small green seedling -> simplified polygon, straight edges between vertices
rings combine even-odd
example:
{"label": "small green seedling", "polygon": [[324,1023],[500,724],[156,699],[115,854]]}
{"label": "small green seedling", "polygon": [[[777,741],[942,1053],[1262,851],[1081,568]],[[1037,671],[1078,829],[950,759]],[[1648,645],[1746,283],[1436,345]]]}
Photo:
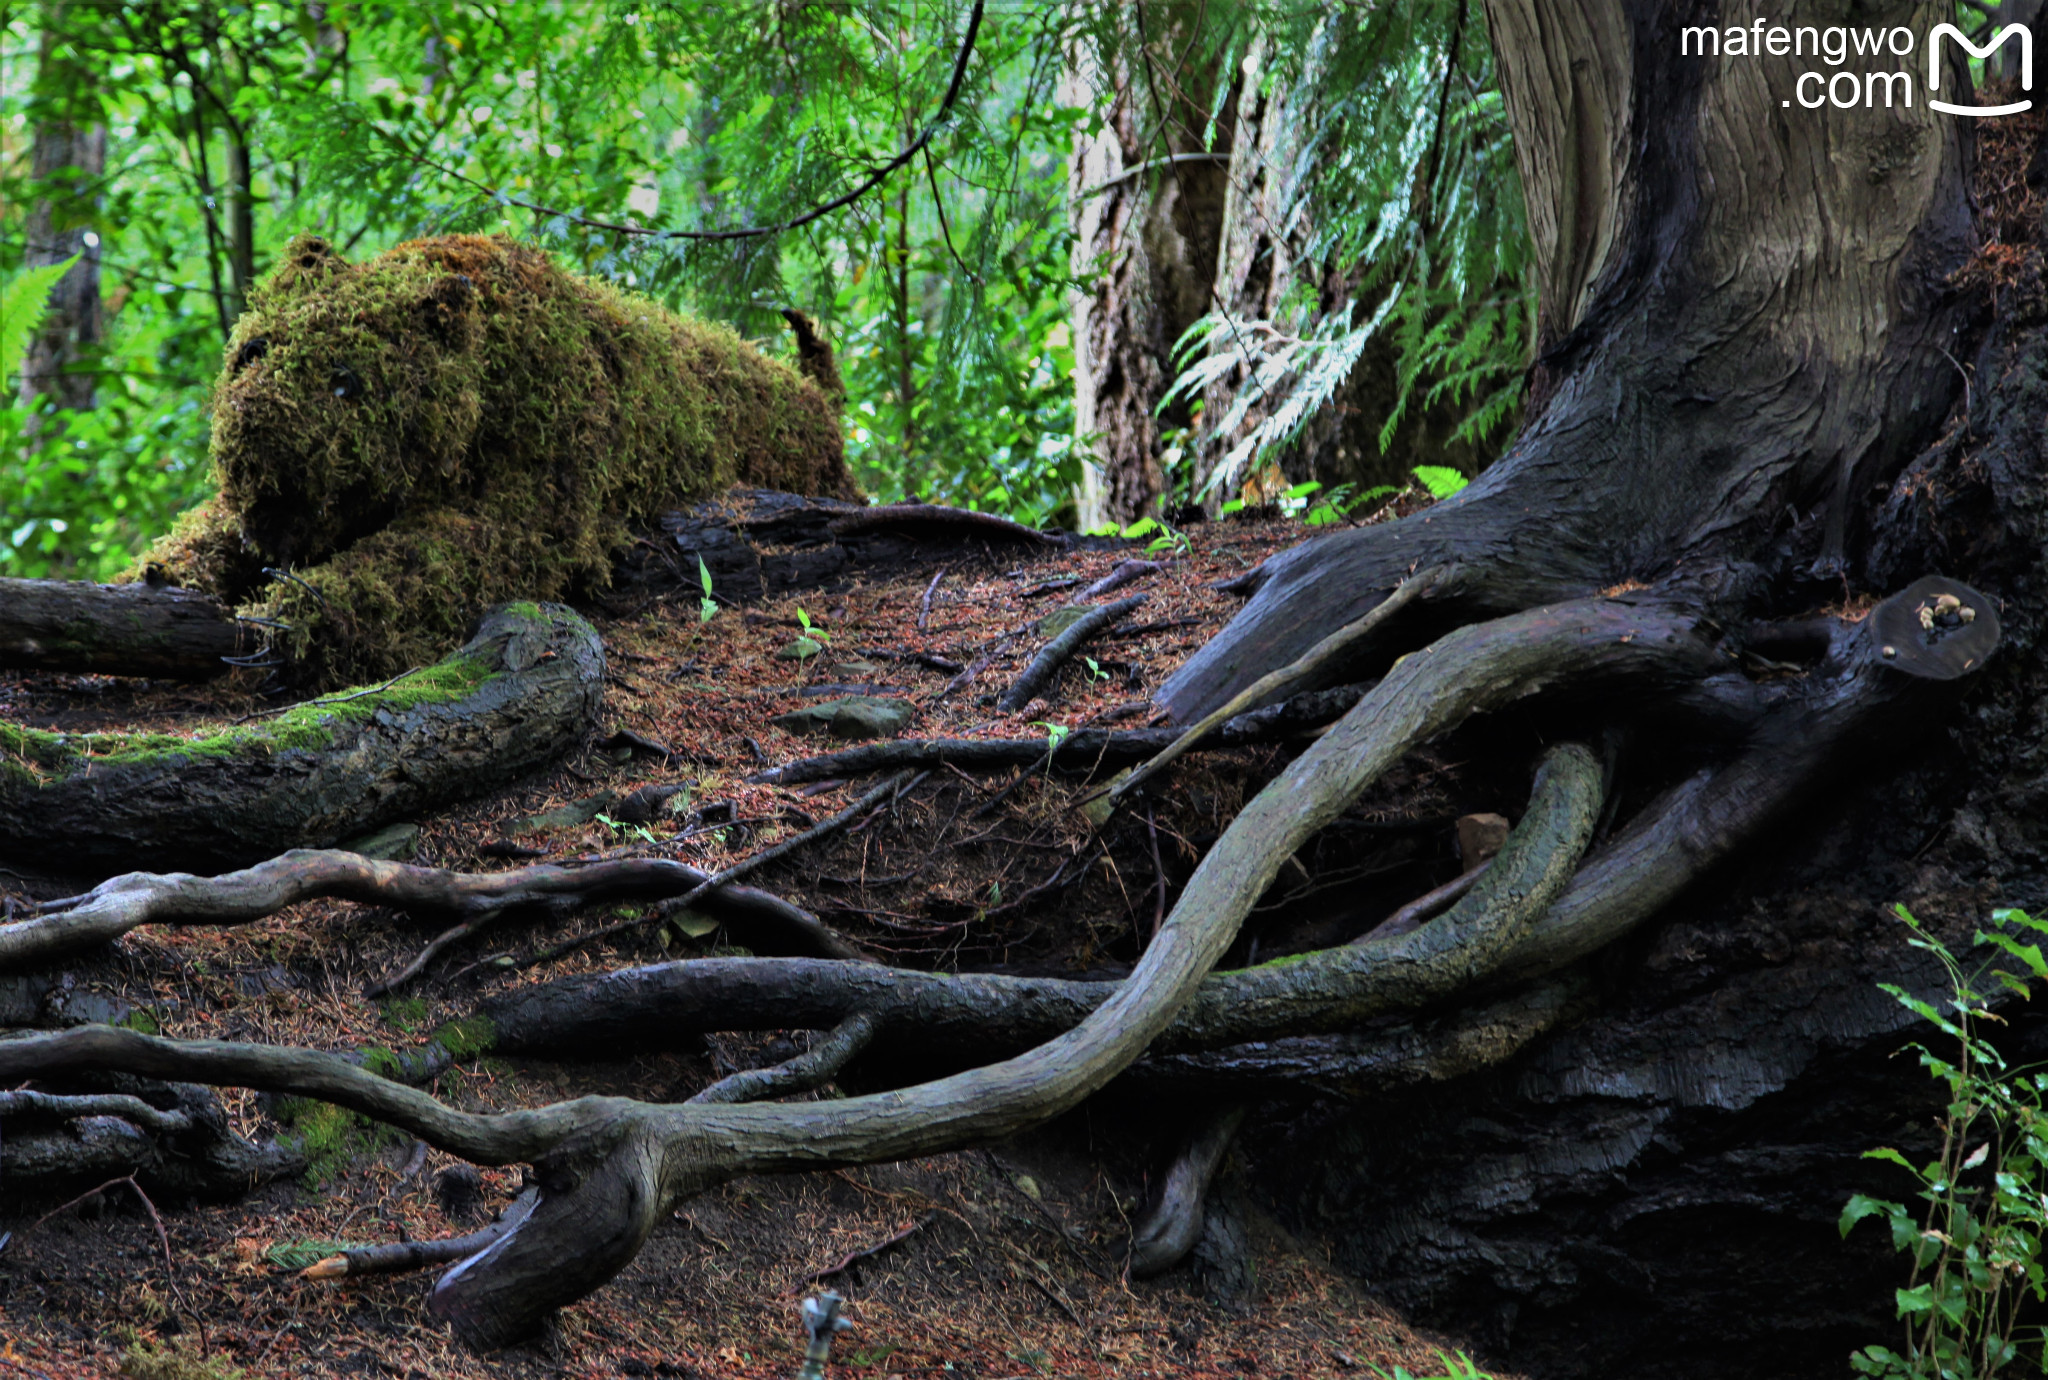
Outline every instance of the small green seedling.
{"label": "small green seedling", "polygon": [[1101,667],[1097,661],[1090,657],[1083,656],[1083,660],[1088,669],[1091,681],[1096,680],[1105,680],[1109,679],[1109,673]]}
{"label": "small green seedling", "polygon": [[1046,729],[1047,733],[1048,753],[1056,752],[1072,731],[1070,727],[1056,723],[1037,721],[1030,726]]}
{"label": "small green seedling", "polygon": [[830,643],[830,635],[820,624],[814,624],[807,611],[799,606],[797,613],[803,636],[822,646]]}
{"label": "small green seedling", "polygon": [[629,824],[604,813],[597,813],[595,820],[610,829],[615,837],[629,832],[643,841],[651,844],[659,841],[650,827],[643,824]]}
{"label": "small green seedling", "polygon": [[719,606],[713,596],[712,576],[700,555],[698,561],[702,595],[699,606],[700,625],[711,621],[719,611]]}

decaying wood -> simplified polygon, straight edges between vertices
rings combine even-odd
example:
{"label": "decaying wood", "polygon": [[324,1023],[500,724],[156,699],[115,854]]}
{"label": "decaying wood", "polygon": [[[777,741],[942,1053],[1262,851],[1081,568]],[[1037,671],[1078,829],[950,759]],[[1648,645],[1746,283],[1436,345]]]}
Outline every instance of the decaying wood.
{"label": "decaying wood", "polygon": [[193,591],[144,583],[98,584],[49,580],[0,579],[0,668],[39,669],[194,680],[213,678],[231,669],[228,659],[252,654],[262,640],[214,598]]}
{"label": "decaying wood", "polygon": [[560,605],[525,605],[496,610],[442,669],[460,668],[468,690],[423,699],[409,694],[404,678],[368,698],[345,691],[294,712],[198,736],[188,745],[169,737],[70,736],[50,743],[0,724],[0,856],[101,876],[140,866],[177,867],[244,864],[298,847],[333,843],[495,788],[560,756],[579,743],[596,712],[605,666],[600,640],[585,619]]}
{"label": "decaying wood", "polygon": [[657,593],[700,593],[702,573],[709,573],[716,599],[746,603],[801,590],[839,591],[858,577],[922,569],[970,567],[1066,551],[1127,549],[1132,543],[1115,539],[1041,533],[994,515],[920,504],[865,508],[839,500],[803,497],[758,490],[734,490],[715,502],[664,516],[660,533],[650,533],[619,556],[604,603],[625,608]]}

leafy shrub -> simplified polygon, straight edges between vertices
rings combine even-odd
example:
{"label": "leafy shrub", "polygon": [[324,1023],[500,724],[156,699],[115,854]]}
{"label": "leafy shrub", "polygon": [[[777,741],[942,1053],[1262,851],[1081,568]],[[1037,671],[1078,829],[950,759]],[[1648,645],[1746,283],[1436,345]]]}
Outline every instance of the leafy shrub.
{"label": "leafy shrub", "polygon": [[1910,944],[1933,955],[1948,975],[1950,995],[1938,1005],[1888,983],[1883,990],[1955,1042],[1952,1057],[1915,1043],[1921,1066],[1947,1090],[1938,1157],[1920,1166],[1892,1147],[1867,1151],[1865,1157],[1892,1163],[1911,1177],[1920,1206],[1858,1194],[1849,1199],[1839,1222],[1843,1237],[1867,1217],[1887,1224],[1894,1248],[1912,1258],[1910,1281],[1896,1292],[1897,1316],[1906,1324],[1902,1351],[1872,1344],[1851,1356],[1856,1373],[1896,1380],[1982,1380],[2017,1366],[2024,1354],[2034,1360],[2033,1373],[2048,1372],[2048,1329],[2018,1323],[2022,1306],[2048,1297],[2040,1253],[2048,1206],[2048,1117],[2042,1108],[2048,1073],[2012,1066],[1981,1033],[1985,1022],[2003,1023],[1991,1008],[1989,987],[2027,997],[2029,978],[2048,978],[2048,965],[2038,940],[2048,927],[2019,909],[1994,911],[1991,928],[1977,932],[1975,940],[2025,969],[2021,976],[1988,963],[1972,974],[1901,905],[1895,912],[1912,933]]}

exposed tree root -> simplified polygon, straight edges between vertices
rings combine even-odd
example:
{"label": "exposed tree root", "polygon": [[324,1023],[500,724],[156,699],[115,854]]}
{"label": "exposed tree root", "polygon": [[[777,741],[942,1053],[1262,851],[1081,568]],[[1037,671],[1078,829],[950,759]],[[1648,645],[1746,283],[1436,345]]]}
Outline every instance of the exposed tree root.
{"label": "exposed tree root", "polygon": [[496,873],[466,874],[369,858],[346,851],[296,850],[251,868],[215,877],[134,873],[111,879],[83,896],[47,903],[33,917],[0,927],[0,972],[17,971],[55,956],[116,938],[145,924],[230,925],[250,923],[303,900],[333,898],[393,907],[421,917],[454,919],[475,928],[509,912],[562,914],[602,900],[699,897],[695,904],[756,942],[826,957],[860,958],[865,953],[797,906],[756,889],[726,886],[707,892],[708,873],[667,859],[625,858],[582,864],[542,864]]}
{"label": "exposed tree root", "polygon": [[1249,1110],[1249,1104],[1236,1100],[1206,1113],[1172,1163],[1157,1198],[1134,1230],[1129,1269],[1134,1276],[1147,1277],[1164,1272],[1183,1260],[1199,1239],[1208,1188],[1230,1145]]}
{"label": "exposed tree root", "polygon": [[[1253,799],[1205,858],[1129,979],[1064,1033],[1014,1058],[907,1089],[816,1104],[654,1105],[592,1097],[533,1110],[494,1114],[464,1113],[336,1054],[207,1042],[175,1042],[101,1026],[0,1041],[0,1078],[13,1080],[97,1067],[261,1088],[330,1100],[482,1164],[533,1163],[542,1195],[529,1219],[442,1277],[430,1306],[472,1345],[494,1346],[526,1333],[550,1310],[595,1289],[631,1259],[673,1203],[739,1173],[793,1171],[909,1157],[1008,1135],[1071,1108],[1141,1056],[1192,998],[1287,855],[1407,750],[1476,711],[1516,699],[1570,667],[1582,675],[1693,663],[1707,649],[1678,623],[1652,624],[1652,635],[1617,641],[1603,609],[1542,610],[1515,625],[1469,630],[1410,660]],[[1438,922],[1376,950],[1344,951],[1359,970],[1343,992],[1318,992],[1307,964],[1283,964],[1222,979],[1248,985],[1233,1001],[1288,1013],[1336,999],[1348,1012],[1435,999],[1469,983],[1561,888],[1598,812],[1598,769],[1582,748],[1554,750],[1539,776],[1537,794],[1557,807],[1530,810],[1550,828],[1524,828],[1468,899]],[[1256,1017],[1224,1010],[1210,1019],[1227,1032]]]}
{"label": "exposed tree root", "polygon": [[[1183,731],[1173,728],[1121,731],[1075,729],[1049,748],[1045,738],[895,740],[866,744],[838,752],[801,759],[753,775],[749,781],[791,785],[912,766],[950,765],[971,771],[1029,767],[1046,760],[1052,770],[1088,773],[1140,763],[1176,741]],[[1202,746],[1225,749],[1273,742],[1329,723],[1357,703],[1369,687],[1346,686],[1294,696],[1284,702],[1237,716],[1222,724]]]}
{"label": "exposed tree root", "polygon": [[1107,795],[1114,804],[1218,728],[1268,698],[1301,684],[1348,654],[1442,578],[1446,571],[1438,567],[1405,579],[1388,597],[1342,628],[1330,634],[1293,662],[1261,677],[1187,727],[1164,750],[1134,770]]}

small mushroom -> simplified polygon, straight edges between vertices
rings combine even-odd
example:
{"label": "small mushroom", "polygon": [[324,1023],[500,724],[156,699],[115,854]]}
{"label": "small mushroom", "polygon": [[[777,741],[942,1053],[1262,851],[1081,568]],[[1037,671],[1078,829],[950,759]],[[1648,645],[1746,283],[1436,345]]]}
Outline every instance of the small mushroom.
{"label": "small mushroom", "polygon": [[1973,622],[1976,616],[1976,610],[1970,606],[1962,606],[1958,611],[1958,617],[1962,623],[1967,624]]}
{"label": "small mushroom", "polygon": [[1890,645],[1886,645],[1881,648],[1881,655],[1886,659],[1894,659],[1897,655],[1897,651],[1895,647]]}
{"label": "small mushroom", "polygon": [[1935,614],[1931,608],[1923,605],[1918,611],[1918,620],[1923,630],[1931,630],[1934,625]]}
{"label": "small mushroom", "polygon": [[1934,604],[1933,611],[1937,617],[1955,613],[1962,608],[1960,599],[1952,593],[1944,593],[1937,597]]}

